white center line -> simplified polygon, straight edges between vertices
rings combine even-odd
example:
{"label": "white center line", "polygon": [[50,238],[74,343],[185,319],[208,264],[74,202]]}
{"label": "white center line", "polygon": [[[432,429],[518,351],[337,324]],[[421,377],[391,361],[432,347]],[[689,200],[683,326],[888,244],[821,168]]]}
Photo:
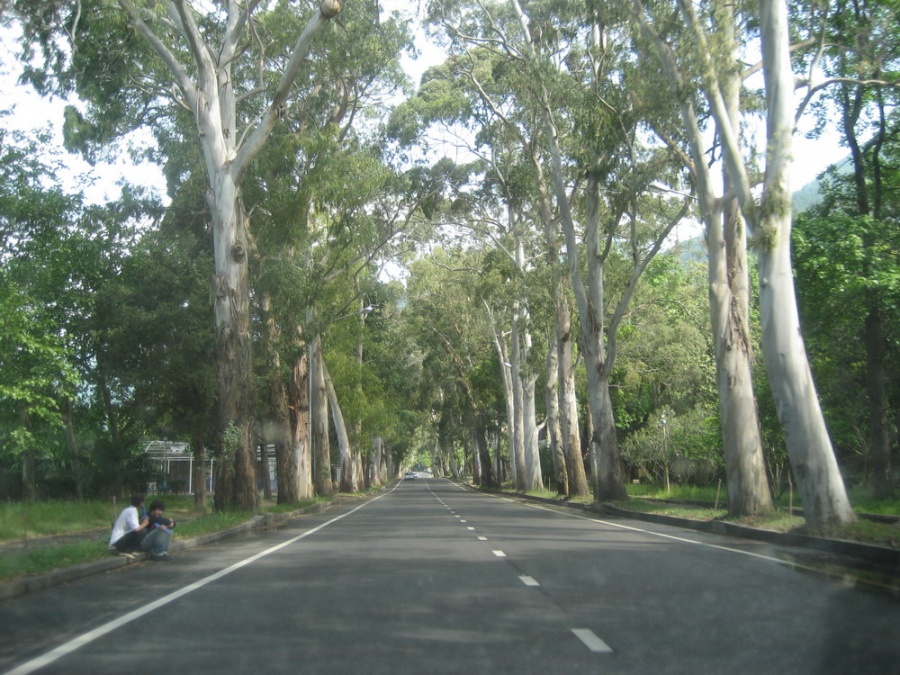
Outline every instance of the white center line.
{"label": "white center line", "polygon": [[589,629],[577,628],[573,628],[572,632],[587,646],[589,650],[595,653],[611,653],[613,650],[601,639]]}
{"label": "white center line", "polygon": [[537,587],[540,585],[535,579],[529,576],[522,575],[518,577],[526,586]]}

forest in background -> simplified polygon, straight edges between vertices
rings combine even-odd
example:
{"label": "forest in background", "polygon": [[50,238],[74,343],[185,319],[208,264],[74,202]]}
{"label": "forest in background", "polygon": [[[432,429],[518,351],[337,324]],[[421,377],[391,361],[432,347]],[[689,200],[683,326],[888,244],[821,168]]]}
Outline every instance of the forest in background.
{"label": "forest in background", "polygon": [[[0,130],[0,257],[0,494],[8,499],[118,496],[165,479],[143,451],[149,440],[188,442],[200,467],[216,458],[216,484],[229,486],[217,507],[247,504],[246,487],[269,489],[267,453],[273,454],[281,501],[382,484],[413,464],[490,486],[506,481],[523,490],[550,483],[561,493],[609,497],[630,480],[710,484],[736,474],[723,437],[722,350],[709,313],[715,285],[705,245],[677,240],[679,223],[706,220],[706,243],[722,240],[724,279],[747,278],[745,350],[764,487],[774,495],[785,490],[792,473],[783,417],[764,362],[758,255],[772,245],[745,201],[749,246],[728,237],[742,228],[714,210],[739,191],[737,172],[726,176],[715,200],[698,158],[717,167],[729,161],[710,91],[724,91],[738,53],[759,42],[763,30],[752,3],[729,19],[702,3],[699,17],[672,2],[616,10],[601,3],[431,3],[420,18],[446,45],[448,58],[413,85],[398,66],[398,55],[412,48],[411,24],[405,16],[351,3],[254,4],[252,21],[237,4],[214,7],[81,4],[79,17],[61,2],[15,2],[28,81],[42,94],[76,93],[85,104],[66,109],[65,148],[48,149],[48,135]],[[796,72],[826,73],[795,100],[825,126],[838,119],[851,170],[828,170],[818,185],[819,197],[793,219],[792,262],[802,329],[820,407],[844,482],[891,497],[896,481],[900,275],[897,212],[896,12],[888,3],[792,5],[793,37],[810,48],[793,51]],[[165,204],[138,185],[124,185],[119,200],[97,205],[58,180],[68,151],[96,159],[118,151],[117,137],[138,127],[151,130],[156,145],[139,151],[164,167],[169,193]],[[744,80],[737,119],[764,116],[767,93],[761,83]],[[747,138],[739,146],[752,184],[764,179],[765,139]],[[235,235],[223,249],[220,189],[232,180]],[[698,35],[709,38],[713,73],[689,59],[675,56]],[[218,91],[221,112],[214,120],[201,111]],[[223,255],[245,280],[229,288]],[[166,52],[155,47],[151,27],[171,44]],[[749,264],[730,268],[741,245]],[[667,88],[667,67],[684,81]],[[722,25],[735,26],[729,49]],[[247,155],[239,176],[227,172]]]}

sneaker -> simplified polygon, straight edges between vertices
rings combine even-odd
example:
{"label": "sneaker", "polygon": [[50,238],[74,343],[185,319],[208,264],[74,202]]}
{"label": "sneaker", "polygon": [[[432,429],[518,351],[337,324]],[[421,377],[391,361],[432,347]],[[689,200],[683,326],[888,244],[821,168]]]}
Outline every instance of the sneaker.
{"label": "sneaker", "polygon": [[122,557],[126,558],[130,560],[136,560],[137,556],[133,553],[129,552],[120,552],[117,554],[121,557]]}

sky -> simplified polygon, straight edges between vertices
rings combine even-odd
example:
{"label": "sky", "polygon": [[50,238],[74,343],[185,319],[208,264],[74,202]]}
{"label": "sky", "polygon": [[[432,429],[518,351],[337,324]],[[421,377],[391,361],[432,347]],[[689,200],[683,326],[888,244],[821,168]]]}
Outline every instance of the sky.
{"label": "sky", "polygon": [[[68,155],[68,180],[83,189],[89,202],[100,203],[118,198],[122,180],[154,189],[165,201],[165,182],[160,167],[147,163],[136,165],[125,159],[115,164],[101,163],[91,167],[77,155]],[[28,87],[16,84],[21,70],[14,60],[8,57],[0,62],[0,96],[6,106],[14,105],[15,113],[7,118],[0,118],[0,126],[28,131],[50,127],[58,144],[62,146],[61,123],[66,102],[59,99],[42,99]],[[826,134],[822,140],[810,141],[799,132],[794,139],[794,161],[792,171],[793,190],[797,190],[816,179],[817,175],[830,165],[846,157],[847,150],[839,146],[836,133]],[[417,62],[404,57],[404,66],[416,82],[427,67],[440,61],[441,53],[437,50],[420,31],[416,40],[421,55]],[[16,50],[8,33],[0,34],[0,53],[11,54]],[[142,137],[138,134],[125,142],[146,143],[149,133]],[[409,4],[389,1],[384,5],[405,6]],[[85,180],[84,175],[92,176],[93,180]]]}

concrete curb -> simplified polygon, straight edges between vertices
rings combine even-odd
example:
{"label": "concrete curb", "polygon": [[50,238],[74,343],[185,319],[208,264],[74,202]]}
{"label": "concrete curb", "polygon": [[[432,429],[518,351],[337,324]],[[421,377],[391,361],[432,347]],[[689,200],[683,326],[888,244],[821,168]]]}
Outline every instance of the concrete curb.
{"label": "concrete curb", "polygon": [[[46,574],[11,580],[0,584],[0,601],[8,600],[30,593],[54,587],[89,576],[105,572],[122,567],[146,562],[146,558],[140,555],[135,559],[117,555],[109,558],[95,560],[71,567],[52,571]],[[275,529],[282,526],[292,519],[304,515],[324,512],[347,503],[348,499],[338,497],[329,502],[319,502],[294,511],[283,513],[264,513],[253,517],[246,522],[227,529],[202,535],[189,539],[175,539],[170,546],[170,552],[187,550],[256,530]]]}
{"label": "concrete curb", "polygon": [[633,511],[605,503],[588,505],[515,493],[517,496],[527,500],[571,508],[593,513],[674,526],[713,534],[737,537],[787,546],[806,548],[856,558],[872,564],[894,566],[900,571],[900,550],[887,547],[846,540],[830,539],[793,533],[786,533],[760,529],[719,521],[700,521],[679,517]]}

